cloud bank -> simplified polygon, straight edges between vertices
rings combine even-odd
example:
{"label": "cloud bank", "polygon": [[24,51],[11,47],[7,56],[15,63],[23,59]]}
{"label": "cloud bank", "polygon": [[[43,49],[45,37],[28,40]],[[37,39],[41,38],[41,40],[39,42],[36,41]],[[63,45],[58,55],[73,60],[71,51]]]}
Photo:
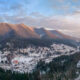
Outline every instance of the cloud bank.
{"label": "cloud bank", "polygon": [[33,0],[18,0],[20,1],[16,0],[13,1],[9,0],[0,0],[0,22],[5,22],[12,23],[16,24],[23,23],[30,26],[37,27],[42,27],[50,29],[57,29],[65,33],[73,36],[80,37],[80,29],[79,31],[80,27],[80,5],[79,7],[80,3],[80,0],[55,0],[57,1],[53,0],[34,0],[34,2],[33,4]]}

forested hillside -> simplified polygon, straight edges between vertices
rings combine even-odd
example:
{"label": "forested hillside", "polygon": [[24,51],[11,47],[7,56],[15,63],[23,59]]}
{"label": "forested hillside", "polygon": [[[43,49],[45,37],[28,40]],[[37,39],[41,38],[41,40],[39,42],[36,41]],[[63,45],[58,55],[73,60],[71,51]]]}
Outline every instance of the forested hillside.
{"label": "forested hillside", "polygon": [[78,53],[68,56],[63,56],[53,59],[53,61],[49,63],[45,63],[42,61],[41,60],[37,66],[36,66],[35,70],[31,73],[24,73],[24,74],[8,71],[6,71],[2,69],[0,69],[0,80],[75,80],[75,78],[79,76],[80,72],[80,70],[78,67],[77,69],[77,64],[80,59],[80,53]]}

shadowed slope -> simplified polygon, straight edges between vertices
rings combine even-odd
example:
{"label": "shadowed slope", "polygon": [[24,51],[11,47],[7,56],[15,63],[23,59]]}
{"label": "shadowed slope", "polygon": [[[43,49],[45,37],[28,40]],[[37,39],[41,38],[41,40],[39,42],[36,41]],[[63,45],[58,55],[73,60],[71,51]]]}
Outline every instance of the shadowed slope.
{"label": "shadowed slope", "polygon": [[37,28],[34,29],[36,33],[40,35],[40,37],[45,38],[53,38],[51,39],[55,38],[53,39],[58,38],[55,34],[53,34],[49,31],[43,28],[35,29]]}
{"label": "shadowed slope", "polygon": [[58,38],[65,39],[75,39],[72,37],[64,34],[59,31],[55,30],[48,30],[52,33],[55,34]]}

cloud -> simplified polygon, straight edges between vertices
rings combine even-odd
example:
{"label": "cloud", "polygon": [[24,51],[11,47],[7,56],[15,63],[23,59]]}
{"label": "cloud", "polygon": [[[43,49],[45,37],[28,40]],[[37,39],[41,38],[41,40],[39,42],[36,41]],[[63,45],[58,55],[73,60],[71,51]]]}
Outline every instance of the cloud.
{"label": "cloud", "polygon": [[37,17],[39,18],[44,17],[41,13],[37,12],[34,12],[30,13],[30,16]]}
{"label": "cloud", "polygon": [[80,9],[80,0],[45,0],[46,4],[43,4],[45,7],[50,9],[54,11],[53,12],[55,11],[56,12],[60,14],[60,13],[63,14],[70,14],[77,9]]}
{"label": "cloud", "polygon": [[15,0],[11,1],[12,0],[3,0],[5,1],[1,0],[0,1],[0,16],[3,16],[7,14],[7,15],[12,16],[17,15],[15,16],[20,15],[20,16],[23,15],[21,16],[26,15],[27,10],[27,6],[24,6],[28,4],[28,0],[18,0],[20,1]]}
{"label": "cloud", "polygon": [[79,0],[71,0],[74,2],[79,2]]}
{"label": "cloud", "polygon": [[[46,28],[57,29],[62,31],[66,33],[71,35],[80,37],[79,33],[80,33],[80,8],[79,10],[80,6],[78,5],[76,5],[76,3],[80,0],[44,0],[45,4],[41,2],[42,5],[40,6],[43,8],[43,6],[48,9],[50,10],[51,9],[54,13],[55,11],[55,15],[48,16],[44,16],[46,15],[46,13],[42,14],[40,11],[36,11],[35,13],[35,10],[33,10],[33,12],[31,11],[32,12],[28,14],[28,10],[29,10],[35,9],[35,8],[38,3],[37,1],[36,3],[37,0],[34,1],[35,3],[35,5],[31,5],[34,3],[32,1],[31,4],[29,0],[23,0],[17,1],[19,0],[14,0],[12,3],[11,0],[8,0],[9,1],[9,5],[7,1],[6,3],[7,0],[2,1],[4,0],[0,0],[1,3],[0,4],[0,22],[5,22],[12,23],[16,24],[23,23],[30,26],[42,27]],[[75,4],[70,4],[72,3],[71,2],[73,3]],[[2,4],[5,4],[5,6],[3,5]],[[45,12],[45,9],[43,9],[44,10]],[[48,10],[47,13],[49,12]],[[75,3],[73,2],[77,2]],[[64,12],[64,16],[63,14]]]}
{"label": "cloud", "polygon": [[77,10],[73,12],[73,15],[80,15],[80,10]]}
{"label": "cloud", "polygon": [[[62,15],[48,16],[41,15],[40,13],[36,12],[34,13],[33,13],[29,16],[11,16],[5,15],[4,17],[0,17],[1,19],[0,23],[1,22],[7,22],[16,24],[23,23],[30,26],[41,27],[55,29],[62,30],[66,32],[67,30],[67,33],[70,33],[71,30],[72,35],[74,32],[75,36],[77,32],[77,36],[80,32],[79,28],[80,30],[80,14],[76,14]],[[35,16],[37,17],[32,17]]]}

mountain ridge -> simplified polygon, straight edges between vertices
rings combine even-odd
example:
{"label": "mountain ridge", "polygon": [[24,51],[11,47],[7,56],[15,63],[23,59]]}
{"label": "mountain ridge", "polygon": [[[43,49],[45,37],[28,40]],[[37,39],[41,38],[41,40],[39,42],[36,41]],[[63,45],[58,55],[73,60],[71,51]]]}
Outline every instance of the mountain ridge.
{"label": "mountain ridge", "polygon": [[[4,36],[10,32],[10,31],[14,31],[14,33],[18,36],[25,38],[39,38],[38,34],[37,34],[33,31],[27,26],[22,24],[12,24],[4,23],[0,23],[0,36]],[[10,35],[10,34],[9,33],[9,35]]]}
{"label": "mountain ridge", "polygon": [[22,24],[16,24],[4,23],[0,23],[0,36],[5,37],[7,34],[8,37],[12,35],[10,34],[17,36],[17,37],[26,38],[39,38],[37,39],[41,38],[45,39],[43,38],[48,39],[50,39],[48,38],[53,39],[73,39],[73,37],[66,35],[61,32],[57,30],[48,30],[44,28],[33,28],[29,26]]}

